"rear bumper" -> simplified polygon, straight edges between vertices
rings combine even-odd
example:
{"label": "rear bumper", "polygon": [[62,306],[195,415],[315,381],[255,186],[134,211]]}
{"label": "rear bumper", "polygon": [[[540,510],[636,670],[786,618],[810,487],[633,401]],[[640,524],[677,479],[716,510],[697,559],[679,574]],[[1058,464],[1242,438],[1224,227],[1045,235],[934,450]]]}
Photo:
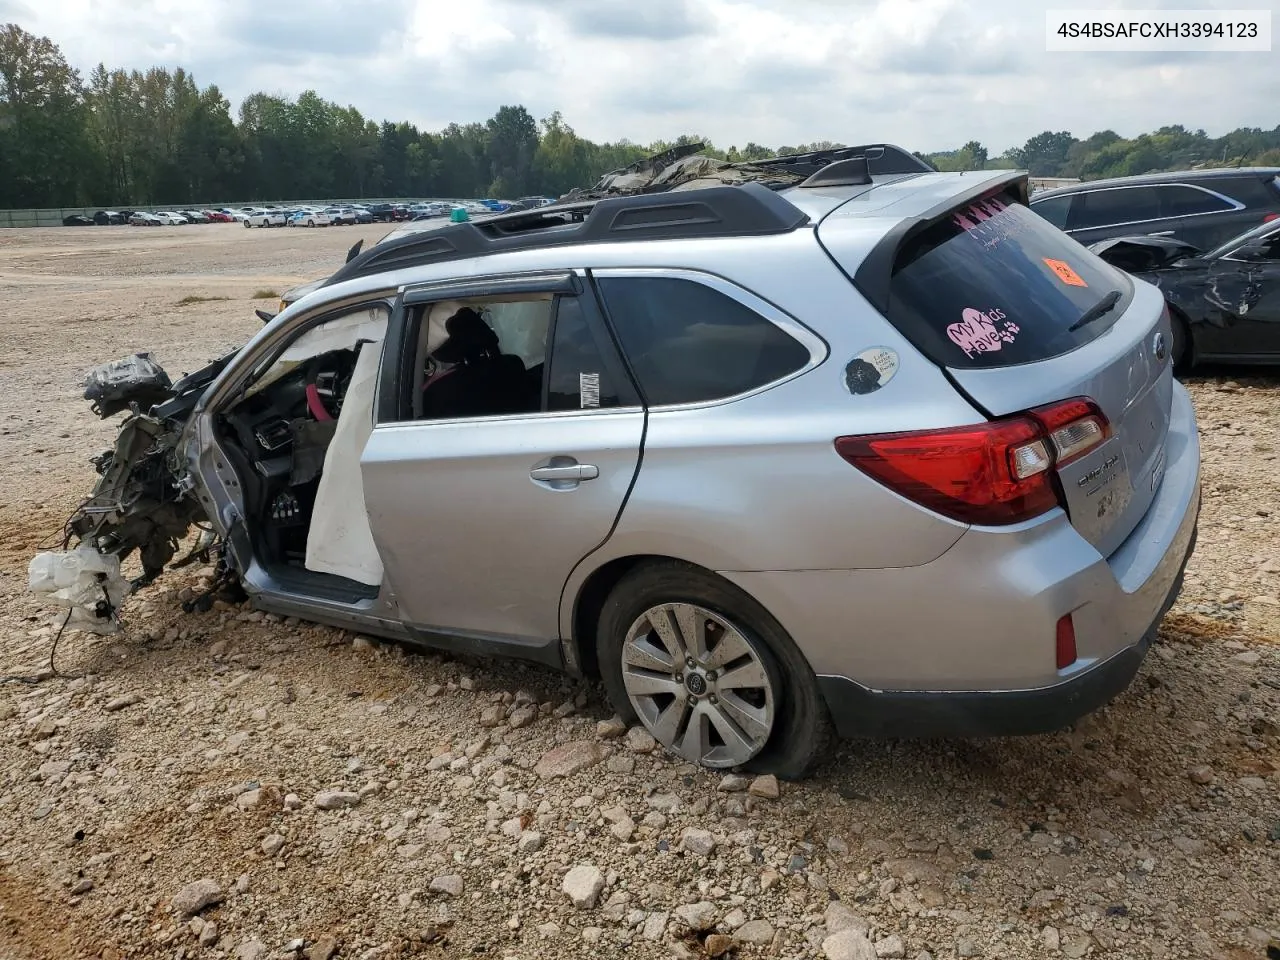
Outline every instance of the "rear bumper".
{"label": "rear bumper", "polygon": [[1185,565],[1194,548],[1195,530],[1166,602],[1138,642],[1067,681],[1049,687],[1015,691],[930,692],[924,691],[873,691],[845,677],[821,676],[818,683],[840,737],[972,737],[1034,735],[1061,729],[1110,702],[1128,687],[1143,661],[1163,616],[1180,592]]}
{"label": "rear bumper", "polygon": [[[1199,443],[1192,404],[1184,388],[1174,384],[1164,477],[1146,514],[1120,547],[1105,558],[1077,533],[1060,510],[1018,527],[969,529],[944,555],[926,564],[892,569],[730,572],[723,574],[763,604],[789,633],[813,668],[841,733],[851,735],[928,736],[1032,733],[1061,727],[1109,701],[1133,679],[1162,615],[1176,599],[1196,534],[1200,501]],[[1075,627],[1078,660],[1061,670],[1056,665],[1054,638],[1057,621],[1069,613]]]}

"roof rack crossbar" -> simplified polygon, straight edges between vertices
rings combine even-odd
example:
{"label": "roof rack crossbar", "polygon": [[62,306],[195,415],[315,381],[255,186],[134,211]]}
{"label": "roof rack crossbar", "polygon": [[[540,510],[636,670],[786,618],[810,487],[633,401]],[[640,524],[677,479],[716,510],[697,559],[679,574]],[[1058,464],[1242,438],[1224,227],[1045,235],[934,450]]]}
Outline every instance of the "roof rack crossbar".
{"label": "roof rack crossbar", "polygon": [[572,244],[645,240],[774,235],[791,232],[809,222],[809,217],[783,197],[761,184],[747,183],[657,194],[643,194],[555,206],[447,225],[374,245],[343,266],[324,283],[325,287],[358,277],[399,269],[518,250]]}

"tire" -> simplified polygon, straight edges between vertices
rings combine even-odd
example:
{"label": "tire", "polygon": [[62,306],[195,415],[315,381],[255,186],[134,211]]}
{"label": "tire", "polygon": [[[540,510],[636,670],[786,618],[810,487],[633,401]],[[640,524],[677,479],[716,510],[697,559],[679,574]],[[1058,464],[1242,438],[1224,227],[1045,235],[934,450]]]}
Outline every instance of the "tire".
{"label": "tire", "polygon": [[[811,667],[782,627],[758,602],[725,580],[701,568],[678,561],[657,561],[635,568],[618,583],[604,604],[597,627],[597,659],[610,703],[624,721],[643,724],[665,748],[685,759],[713,769],[742,768],[787,779],[802,779],[827,756],[835,733]],[[706,643],[705,665],[681,666],[666,642],[657,637],[649,617],[667,617],[678,611],[681,619],[667,621],[678,637],[680,623],[701,623],[723,639]],[[647,650],[656,651],[667,663],[661,670],[639,669]],[[687,733],[697,717],[702,742]],[[720,686],[732,673],[739,682],[730,688]],[[733,743],[721,730],[735,730]],[[624,665],[624,646],[631,663]]]}
{"label": "tire", "polygon": [[243,222],[244,227],[247,229],[251,228],[252,224],[247,217]]}

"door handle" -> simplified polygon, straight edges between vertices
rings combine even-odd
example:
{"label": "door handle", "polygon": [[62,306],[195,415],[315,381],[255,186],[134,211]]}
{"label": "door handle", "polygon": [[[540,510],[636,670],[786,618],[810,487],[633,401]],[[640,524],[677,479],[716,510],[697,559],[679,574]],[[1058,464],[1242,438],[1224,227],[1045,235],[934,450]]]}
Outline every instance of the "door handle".
{"label": "door handle", "polygon": [[599,477],[599,469],[593,465],[576,463],[572,464],[542,466],[532,469],[530,473],[531,478],[538,481],[568,481],[575,482],[593,479]]}

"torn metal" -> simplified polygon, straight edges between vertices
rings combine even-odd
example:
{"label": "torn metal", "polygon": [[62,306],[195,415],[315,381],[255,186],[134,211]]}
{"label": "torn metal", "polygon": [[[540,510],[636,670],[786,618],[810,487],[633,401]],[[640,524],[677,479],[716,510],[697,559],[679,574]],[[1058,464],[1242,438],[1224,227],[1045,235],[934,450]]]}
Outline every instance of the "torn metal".
{"label": "torn metal", "polygon": [[569,203],[643,193],[690,190],[707,187],[755,182],[777,189],[795,186],[804,180],[807,175],[750,163],[733,163],[700,154],[706,147],[702,142],[675,147],[604,175],[596,184],[588,188],[577,188],[562,196],[558,202]]}

